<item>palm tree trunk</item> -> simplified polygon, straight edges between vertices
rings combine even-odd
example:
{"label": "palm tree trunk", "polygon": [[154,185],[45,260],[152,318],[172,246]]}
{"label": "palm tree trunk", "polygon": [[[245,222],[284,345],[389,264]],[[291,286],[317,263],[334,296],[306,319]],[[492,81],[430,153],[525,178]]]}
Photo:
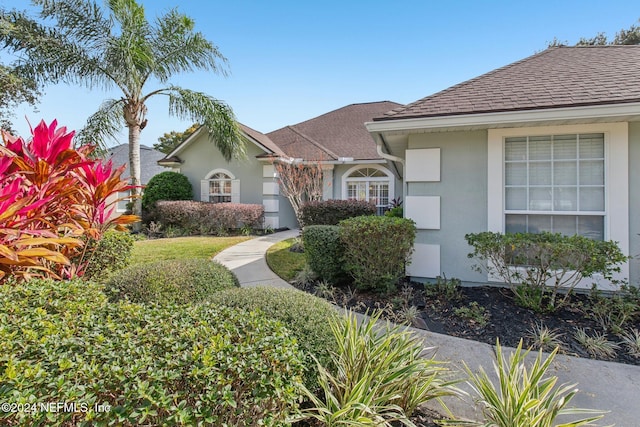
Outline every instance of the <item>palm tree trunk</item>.
{"label": "palm tree trunk", "polygon": [[[140,162],[140,125],[136,125],[128,124],[129,134],[129,145],[130,179],[131,184],[135,186],[131,191],[133,198],[133,214],[142,217],[141,190],[139,186],[141,185]],[[141,222],[139,221],[133,224],[133,231],[138,233],[141,229]]]}

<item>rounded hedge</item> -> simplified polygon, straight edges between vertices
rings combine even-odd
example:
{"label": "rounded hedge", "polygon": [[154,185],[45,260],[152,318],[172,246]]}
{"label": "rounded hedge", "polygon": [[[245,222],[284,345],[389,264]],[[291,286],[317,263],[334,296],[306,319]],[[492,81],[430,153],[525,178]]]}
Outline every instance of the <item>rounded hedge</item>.
{"label": "rounded hedge", "polygon": [[397,282],[405,273],[405,265],[413,251],[413,245],[416,235],[416,226],[412,219],[382,216],[361,216],[340,221],[340,238],[344,246],[344,269],[353,277],[355,285],[360,289],[370,289],[380,292],[387,292],[393,289]]}
{"label": "rounded hedge", "polygon": [[142,198],[142,205],[143,209],[148,210],[154,207],[156,202],[162,200],[193,200],[192,186],[187,177],[181,173],[169,171],[165,171],[153,176],[145,187]]}
{"label": "rounded hedge", "polygon": [[145,303],[196,303],[208,300],[212,294],[225,289],[239,287],[238,279],[229,269],[217,262],[205,259],[193,259],[189,260],[179,260],[161,261],[130,266],[115,273],[106,281],[106,292],[115,300],[127,299],[132,302]]}
{"label": "rounded hedge", "polygon": [[331,353],[335,348],[335,342],[329,321],[333,318],[338,318],[339,314],[333,306],[324,300],[301,291],[268,287],[254,287],[222,291],[212,296],[211,301],[216,304],[250,310],[259,310],[272,319],[281,321],[292,333],[298,341],[299,348],[304,352],[305,374],[305,385],[311,390],[316,389],[318,385],[317,378],[318,374],[317,365],[312,356],[316,358],[325,368],[333,368]]}
{"label": "rounded hedge", "polygon": [[87,243],[89,249],[94,251],[91,257],[84,274],[85,278],[99,279],[106,277],[107,274],[117,271],[129,265],[134,244],[134,238],[127,232],[123,232],[112,230],[105,233],[100,241],[91,240]]}
{"label": "rounded hedge", "polygon": [[346,280],[347,276],[343,268],[343,261],[344,247],[340,239],[340,235],[339,226],[329,225],[312,225],[304,227],[302,235],[304,246],[305,257],[310,268],[322,279],[332,284],[337,284]]}
{"label": "rounded hedge", "polygon": [[[281,323],[267,318],[263,314],[207,304],[185,305],[144,305],[125,302],[109,303],[98,285],[81,281],[63,282],[35,280],[17,286],[0,286],[0,401],[21,406],[21,411],[0,411],[0,425],[40,425],[57,426],[82,425],[288,425],[287,417],[298,412],[302,367],[296,341]],[[75,406],[76,410],[44,410],[40,404],[57,402]]]}

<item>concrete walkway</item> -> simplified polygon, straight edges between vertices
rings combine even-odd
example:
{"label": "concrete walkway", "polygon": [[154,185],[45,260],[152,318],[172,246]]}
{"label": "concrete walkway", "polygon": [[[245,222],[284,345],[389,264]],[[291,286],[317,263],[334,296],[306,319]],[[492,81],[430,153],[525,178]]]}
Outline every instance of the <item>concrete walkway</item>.
{"label": "concrete walkway", "polygon": [[[609,411],[598,425],[615,425],[619,427],[629,427],[640,426],[640,366],[634,366],[559,355],[555,360],[550,373],[558,377],[558,384],[577,384],[579,392],[571,402],[571,406]],[[272,245],[282,240],[297,236],[300,230],[291,230],[249,240],[224,250],[214,258],[232,270],[237,276],[242,286],[255,286],[260,285],[296,289],[277,276],[268,268],[265,259],[266,250]],[[458,373],[460,378],[464,378],[463,360],[474,372],[481,365],[490,375],[493,371],[494,352],[492,346],[477,342],[416,329],[415,331],[424,338],[426,347],[432,347],[438,359],[450,362],[449,368]],[[470,397],[464,400],[456,399],[446,399],[447,406],[456,416],[477,419],[479,414]],[[438,410],[438,405],[433,403],[432,408]]]}

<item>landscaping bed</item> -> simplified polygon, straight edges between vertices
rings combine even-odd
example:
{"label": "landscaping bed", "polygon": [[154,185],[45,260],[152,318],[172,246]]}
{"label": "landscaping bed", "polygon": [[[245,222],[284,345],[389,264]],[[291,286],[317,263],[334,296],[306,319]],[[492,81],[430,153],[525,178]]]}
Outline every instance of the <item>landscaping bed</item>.
{"label": "landscaping bed", "polygon": [[[457,296],[447,298],[446,291],[437,292],[433,286],[416,283],[406,283],[398,287],[395,292],[385,295],[372,292],[359,291],[353,292],[347,287],[328,287],[319,281],[295,285],[308,292],[327,298],[336,304],[362,313],[376,309],[384,310],[386,318],[397,321],[410,321],[413,326],[435,332],[495,345],[497,337],[504,346],[516,347],[522,337],[527,345],[537,347],[535,340],[540,338],[540,334],[533,331],[546,327],[557,339],[563,353],[576,356],[636,365],[640,365],[640,357],[629,354],[628,349],[619,336],[611,332],[604,334],[605,338],[619,347],[612,356],[589,353],[574,336],[577,328],[583,328],[590,336],[603,331],[599,322],[584,313],[591,303],[587,295],[573,295],[567,305],[556,312],[547,314],[537,312],[516,305],[509,289],[489,286],[469,287],[456,287]],[[640,323],[637,319],[624,325],[623,330],[640,329]],[[548,340],[545,350],[550,350],[554,347]],[[454,292],[451,285],[448,292]],[[417,311],[409,310],[413,306]]]}

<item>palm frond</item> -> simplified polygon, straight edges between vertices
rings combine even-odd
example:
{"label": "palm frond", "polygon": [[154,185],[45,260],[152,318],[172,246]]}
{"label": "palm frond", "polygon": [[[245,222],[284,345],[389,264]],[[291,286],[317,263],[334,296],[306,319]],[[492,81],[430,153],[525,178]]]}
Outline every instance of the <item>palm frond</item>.
{"label": "palm frond", "polygon": [[144,8],[133,0],[108,0],[108,6],[114,19],[117,23],[119,28],[118,34],[112,34],[109,40],[109,44],[105,52],[105,62],[110,68],[115,80],[119,82],[129,97],[140,97],[145,81],[155,68],[155,60],[152,45],[152,29],[145,16]]}
{"label": "palm frond", "polygon": [[99,150],[104,150],[107,145],[107,140],[117,140],[119,133],[125,126],[122,109],[124,104],[124,100],[115,100],[111,99],[103,102],[98,111],[91,115],[88,119],[84,128],[78,132],[75,140],[78,145],[92,144],[97,146]]}
{"label": "palm frond", "polygon": [[[12,51],[22,54],[16,64],[16,68],[20,74],[41,84],[56,83],[62,81],[70,83],[82,83],[91,88],[97,86],[109,88],[109,82],[102,71],[99,59],[93,52],[93,44],[80,43],[71,30],[63,29],[59,26],[45,26],[28,16],[24,12],[14,11],[3,11],[0,15],[0,40],[5,47]],[[83,31],[83,37],[92,32],[103,34],[104,26],[87,19]],[[99,43],[96,38],[95,43]]]}
{"label": "palm frond", "polygon": [[97,48],[104,45],[105,36],[110,33],[112,25],[109,20],[105,18],[102,10],[98,4],[94,1],[82,0],[33,0],[33,3],[41,7],[40,17],[47,19],[55,19],[59,28],[63,29],[66,36],[84,45],[88,45]]}
{"label": "palm frond", "polygon": [[202,33],[194,31],[194,21],[190,18],[174,9],[157,19],[152,44],[156,61],[156,66],[153,74],[160,82],[166,82],[172,75],[183,72],[190,72],[196,70],[206,70],[223,75],[227,75],[227,70],[222,67],[227,65],[227,59],[223,56],[215,45],[206,39]]}
{"label": "palm frond", "polygon": [[245,157],[245,138],[241,133],[232,110],[227,104],[206,94],[185,89],[176,86],[172,86],[162,91],[169,96],[169,102],[170,114],[184,120],[201,123],[207,128],[210,140],[216,145],[226,160]]}

